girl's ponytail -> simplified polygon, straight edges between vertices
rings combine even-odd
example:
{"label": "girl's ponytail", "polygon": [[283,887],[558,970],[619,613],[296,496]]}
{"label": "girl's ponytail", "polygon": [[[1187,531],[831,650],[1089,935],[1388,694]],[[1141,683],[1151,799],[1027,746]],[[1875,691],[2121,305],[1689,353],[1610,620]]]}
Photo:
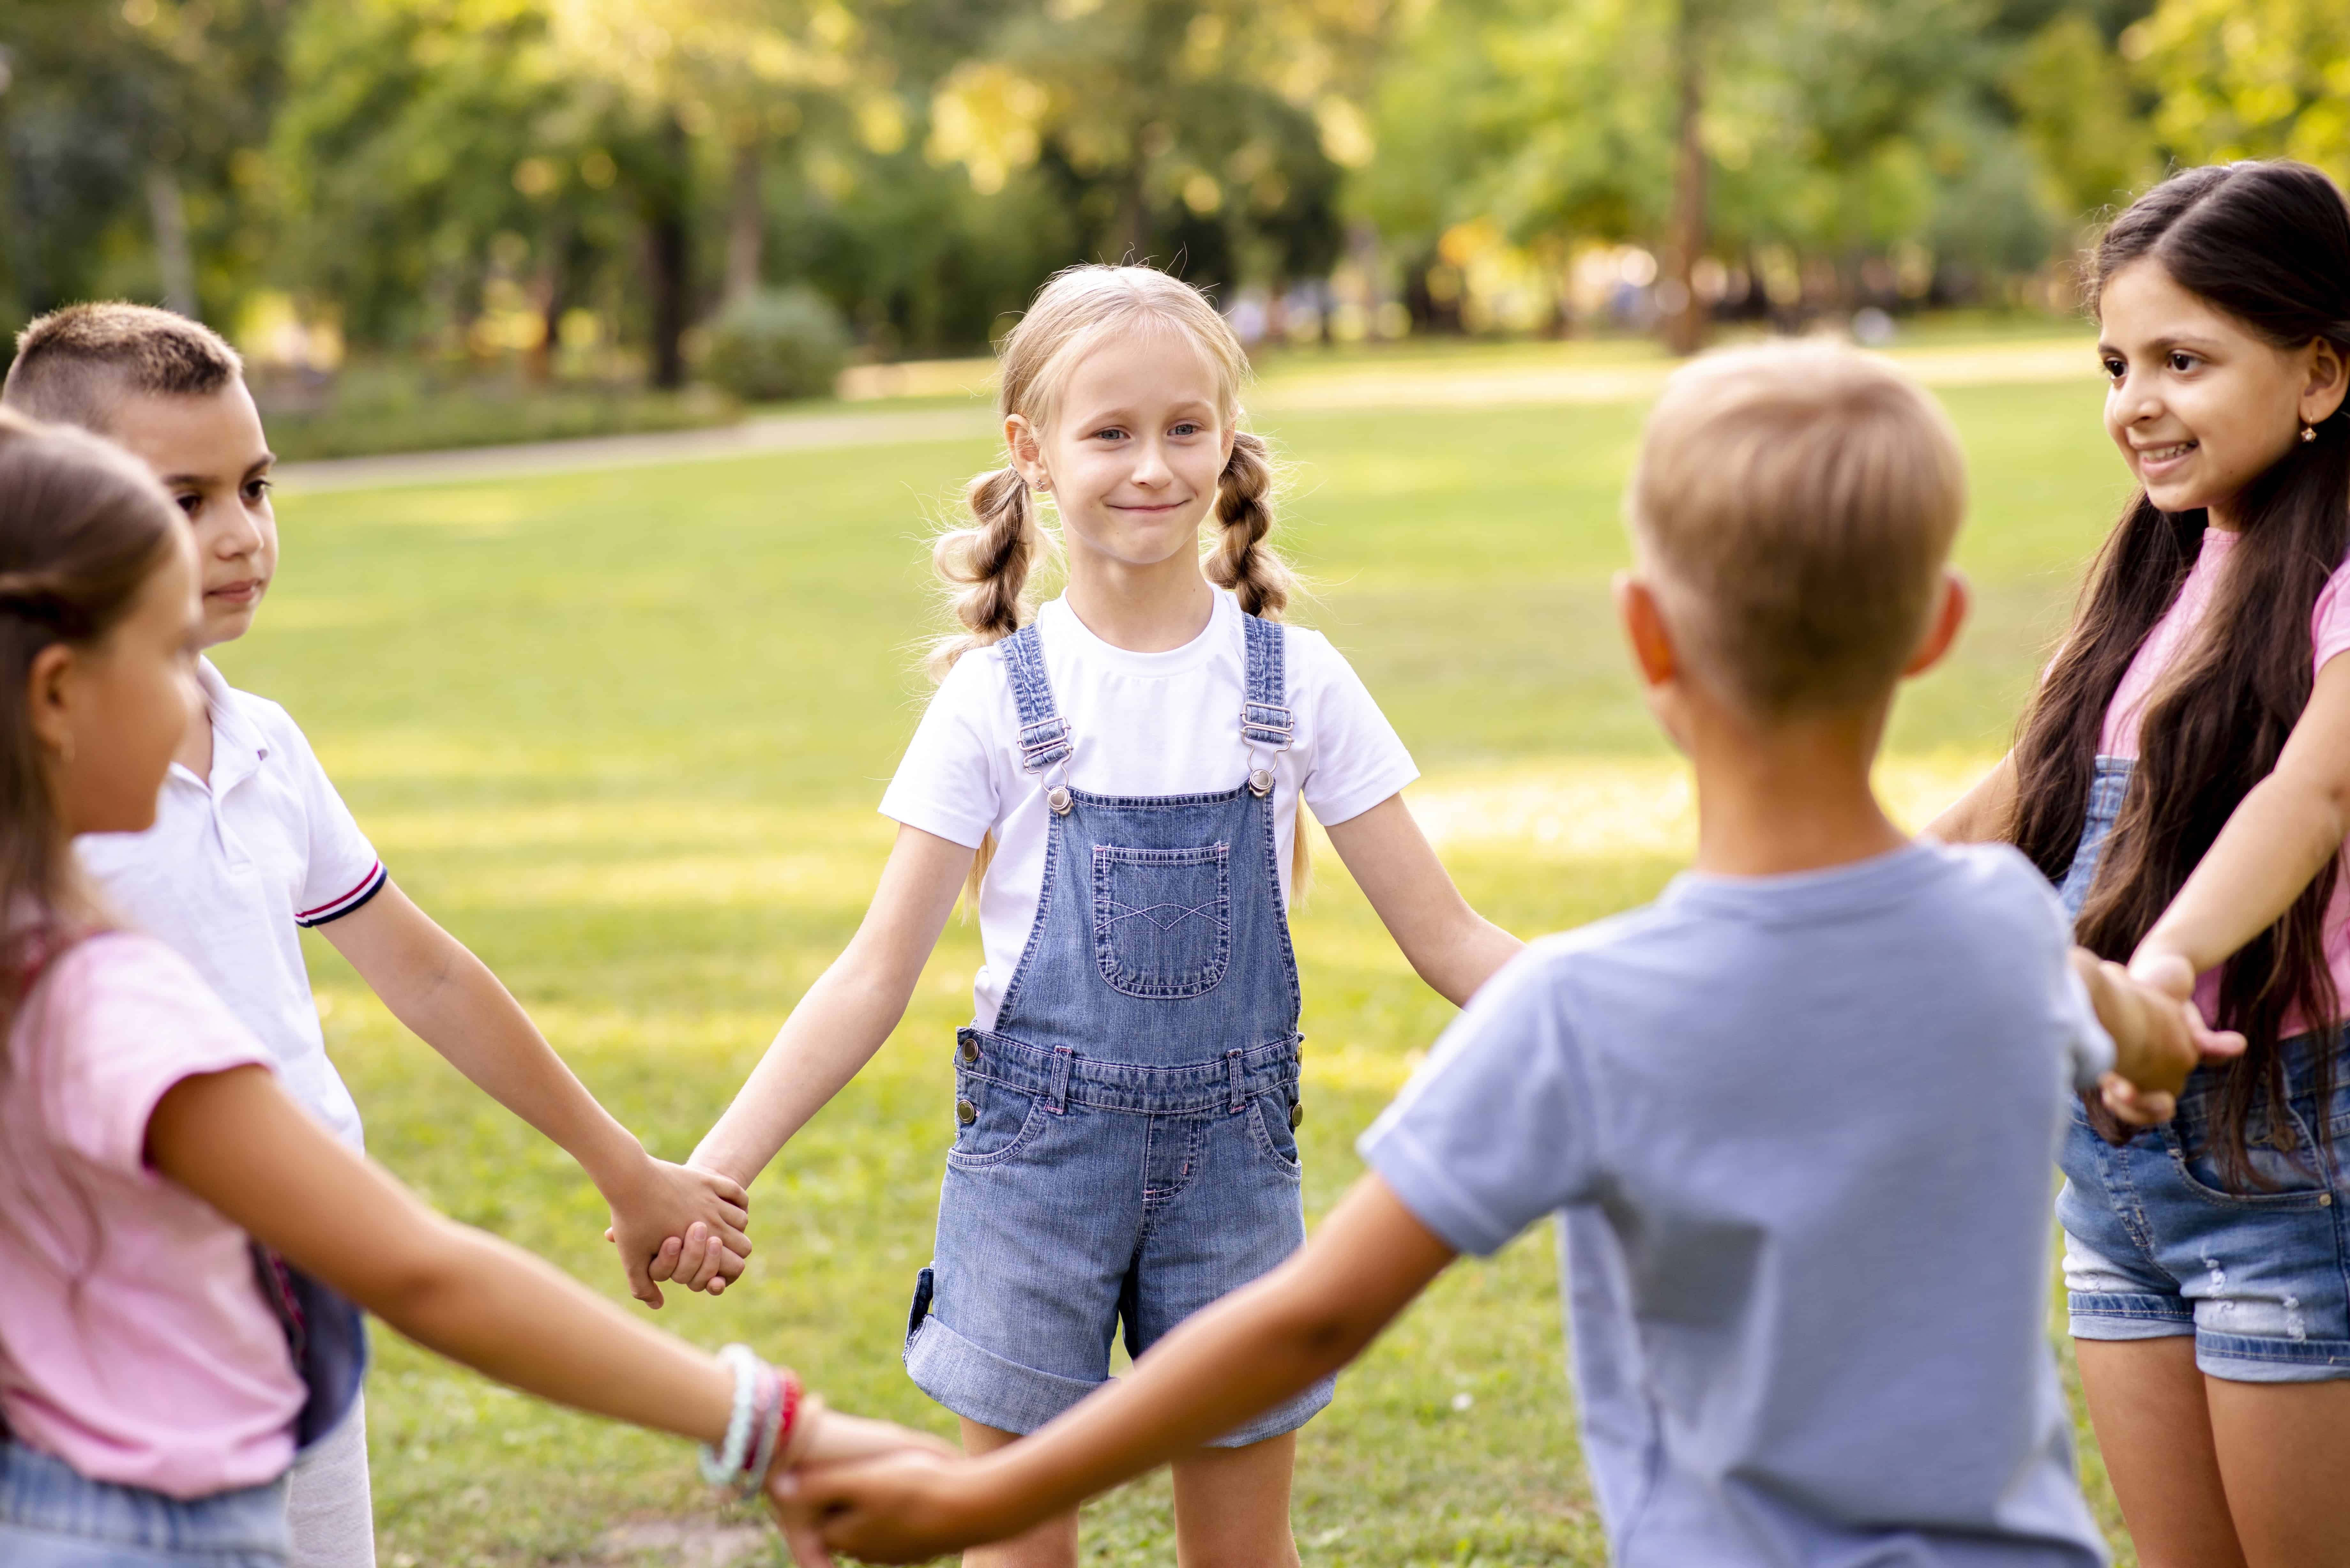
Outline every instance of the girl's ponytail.
{"label": "girl's ponytail", "polygon": [[939,576],[954,588],[951,607],[964,632],[941,639],[933,646],[929,661],[933,675],[941,678],[962,654],[1003,639],[1020,628],[1027,580],[1040,553],[1049,547],[1024,480],[1015,469],[1008,466],[975,476],[965,487],[964,504],[973,522],[941,535],[933,547],[933,566]]}
{"label": "girl's ponytail", "polygon": [[1235,592],[1244,611],[1272,620],[1280,620],[1295,583],[1286,563],[1264,543],[1274,522],[1270,500],[1274,475],[1263,438],[1250,431],[1236,432],[1232,453],[1221,477],[1216,509],[1222,530],[1203,566],[1211,582]]}

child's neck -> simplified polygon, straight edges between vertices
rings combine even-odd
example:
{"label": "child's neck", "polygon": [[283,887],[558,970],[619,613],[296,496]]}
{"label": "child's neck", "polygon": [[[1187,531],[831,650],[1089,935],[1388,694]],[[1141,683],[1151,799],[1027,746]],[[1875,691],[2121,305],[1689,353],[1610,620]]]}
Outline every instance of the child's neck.
{"label": "child's neck", "polygon": [[1208,626],[1214,610],[1214,592],[1201,573],[1196,557],[1187,552],[1162,562],[1143,566],[1072,555],[1069,580],[1065,594],[1069,607],[1089,632],[1113,647],[1134,652],[1158,652],[1180,648],[1196,639]]}
{"label": "child's neck", "polygon": [[1908,842],[1908,836],[1885,815],[1870,785],[1870,772],[1886,719],[1886,705],[1763,725],[1727,710],[1709,705],[1689,711],[1683,741],[1696,773],[1699,815],[1698,871],[1728,876],[1768,876],[1826,868],[1888,853]]}

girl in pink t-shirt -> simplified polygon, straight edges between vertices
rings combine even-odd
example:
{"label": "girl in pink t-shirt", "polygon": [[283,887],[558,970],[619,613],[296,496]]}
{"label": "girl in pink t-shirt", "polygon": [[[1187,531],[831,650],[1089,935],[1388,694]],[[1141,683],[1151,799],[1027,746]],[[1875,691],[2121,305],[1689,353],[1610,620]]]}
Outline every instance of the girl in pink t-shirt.
{"label": "girl in pink t-shirt", "polygon": [[[704,1472],[752,1492],[789,1464],[928,1439],[832,1413],[741,1346],[716,1358],[644,1325],[525,1253],[437,1216],[305,1114],[276,1085],[263,1048],[161,942],[108,927],[70,858],[75,834],[143,830],[190,710],[199,625],[193,550],[170,499],[142,467],[95,437],[36,425],[0,410],[0,909],[9,912],[0,961],[0,1561],[14,1568],[281,1563],[286,1552],[279,1485],[302,1432],[347,1389],[321,1367],[317,1348],[347,1296],[433,1349],[534,1394],[718,1445]],[[281,1304],[305,1302],[301,1369]]]}
{"label": "girl in pink t-shirt", "polygon": [[1945,837],[2012,839],[2061,884],[2081,941],[2247,1036],[2241,1059],[2197,1072],[2168,1126],[2134,1135],[2085,1107],[2063,1153],[2066,1285],[2084,1388],[2117,1497],[2144,1562],[2205,1564],[2339,1563],[2350,1524],[2350,905],[2341,865],[2350,825],[2350,205],[2321,172],[2295,162],[2242,162],[2177,173],[2138,200],[2105,234],[2093,283],[2109,390],[2105,422],[2141,488],[2106,546],[2008,760],[1936,826]]}

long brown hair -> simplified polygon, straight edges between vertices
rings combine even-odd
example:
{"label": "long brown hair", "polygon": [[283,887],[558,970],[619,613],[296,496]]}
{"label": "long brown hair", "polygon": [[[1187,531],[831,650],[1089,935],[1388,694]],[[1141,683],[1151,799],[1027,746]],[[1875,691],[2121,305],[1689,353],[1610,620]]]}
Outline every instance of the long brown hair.
{"label": "long brown hair", "polygon": [[[2241,533],[2199,635],[2155,690],[2140,727],[2140,757],[2075,929],[2082,943],[2106,957],[2125,961],[2181,888],[2246,794],[2270,774],[2314,687],[2312,618],[2317,597],[2350,551],[2350,419],[2338,411],[2256,479],[2237,502]],[[2327,177],[2303,163],[2238,162],[2183,171],[2146,193],[2108,227],[2094,254],[2092,294],[2122,267],[2145,259],[2275,346],[2297,348],[2322,338],[2350,356],[2350,208]],[[2010,836],[2053,880],[2064,877],[2080,842],[2104,716],[2139,647],[2175,599],[2199,549],[2207,514],[2161,513],[2139,492],[2101,551],[2064,645],[2023,720],[2015,753],[2019,800]],[[2324,949],[2324,921],[2338,875],[2332,859],[2275,923],[2240,950],[2220,970],[2219,1023],[2247,1034],[2249,1051],[2219,1073],[2213,1148],[2230,1182],[2255,1180],[2246,1156],[2246,1125],[2258,1106],[2278,1128],[2291,1126],[2279,1036],[2292,1013],[2322,1030],[2341,1013]],[[2334,1076],[2331,1052],[2314,1052],[2307,1088],[2326,1104]]]}
{"label": "long brown hair", "polygon": [[[72,941],[106,923],[104,915],[77,870],[28,711],[28,680],[35,658],[57,642],[86,647],[101,642],[132,607],[141,588],[169,555],[182,523],[167,494],[143,466],[112,445],[78,430],[42,425],[0,408],[0,1168],[15,1184],[26,1179],[6,1151],[28,1146],[38,1122],[40,1050],[26,1051],[24,1074],[14,1072],[13,1027],[50,961]],[[50,1220],[62,1222],[54,1199],[78,1208],[88,1245],[97,1245],[96,1225],[84,1194],[39,1194]]]}

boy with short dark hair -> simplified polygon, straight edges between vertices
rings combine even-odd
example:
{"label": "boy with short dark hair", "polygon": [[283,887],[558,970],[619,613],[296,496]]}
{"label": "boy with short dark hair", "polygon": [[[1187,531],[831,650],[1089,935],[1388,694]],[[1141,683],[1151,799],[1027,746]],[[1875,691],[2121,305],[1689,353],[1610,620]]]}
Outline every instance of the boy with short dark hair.
{"label": "boy with short dark hair", "polygon": [[2069,1421],[2048,1342],[2052,1159],[2074,1096],[2120,1070],[2107,1100],[2133,1120],[2163,1114],[2199,1055],[2241,1049],[2108,967],[2072,958],[2066,923],[2045,880],[2013,850],[1911,842],[1881,811],[1869,775],[1897,684],[1940,658],[1964,616],[1964,585],[1944,564],[1963,505],[1957,440],[1931,399],[1881,361],[1821,345],[1725,353],[1679,371],[1652,414],[1629,506],[1637,558],[1616,597],[1650,709],[1695,768],[1700,822],[1696,866],[1651,905],[1534,945],[1485,986],[1359,1147],[1371,1169],[1290,1263],[1189,1321],[1116,1383],[1025,1440],[973,1461],[899,1459],[805,1476],[795,1511],[856,1556],[899,1562],[1011,1533],[1211,1436],[1348,1362],[1460,1251],[1492,1252],[1542,1214],[1563,1211],[1585,1451],[1617,1562],[1662,1564],[2101,1564],[2106,1552],[2074,1479]]}
{"label": "boy with short dark hair", "polygon": [[[294,722],[278,704],[232,688],[207,659],[198,671],[207,703],[192,719],[147,833],[83,837],[77,851],[122,915],[178,950],[271,1051],[286,1089],[354,1147],[362,1142],[358,1109],[326,1053],[296,929],[318,928],[400,1020],[481,1087],[575,1156],[607,1199],[632,1292],[658,1307],[660,1280],[691,1278],[708,1264],[704,1249],[727,1248],[716,1274],[740,1273],[746,1197],[731,1179],[653,1159],[570,1073],[494,975],[392,883]],[[37,319],[22,333],[0,401],[36,419],[78,424],[110,438],[150,464],[188,515],[199,548],[205,644],[231,641],[247,630],[277,567],[277,533],[269,496],[270,452],[235,350],[206,327],[167,312],[125,303],[74,306]],[[357,1413],[298,1462],[287,1489],[296,1568],[351,1568],[374,1561],[363,1417]]]}

